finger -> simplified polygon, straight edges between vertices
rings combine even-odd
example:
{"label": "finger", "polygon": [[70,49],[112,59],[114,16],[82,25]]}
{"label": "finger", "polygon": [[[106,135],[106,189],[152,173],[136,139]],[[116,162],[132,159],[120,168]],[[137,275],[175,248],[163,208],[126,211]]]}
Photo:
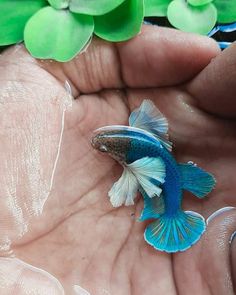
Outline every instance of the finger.
{"label": "finger", "polygon": [[[122,88],[124,85],[137,88],[155,87],[159,87],[178,84],[189,80],[202,70],[210,61],[214,57],[219,53],[219,49],[216,43],[211,39],[205,37],[170,29],[151,26],[144,26],[141,33],[132,40],[122,43],[116,44],[105,42],[99,39],[95,38],[87,50],[68,63],[60,63],[49,60],[39,61],[40,66],[44,68],[64,84],[68,80],[72,88],[74,97],[80,93],[93,93],[108,88]],[[4,53],[4,58],[24,66],[33,62],[22,48],[17,47],[17,52],[14,48]]]}
{"label": "finger", "polygon": [[214,56],[218,54],[219,48],[213,40],[202,36],[186,33],[179,31],[165,28],[145,26],[143,29],[141,34],[129,42],[119,44],[118,46],[120,58],[121,59],[123,79],[127,85],[134,87],[149,87],[164,86],[178,84],[190,79],[206,66]]}
{"label": "finger", "polygon": [[86,93],[93,93],[108,88],[120,88],[125,85],[138,88],[164,86],[178,84],[190,79],[206,66],[214,56],[218,54],[219,49],[216,43],[209,38],[160,27],[150,26],[144,26],[141,33],[132,40],[118,44],[108,43],[96,38],[95,37],[85,53],[78,55],[75,59],[68,63],[63,64],[50,61],[44,61],[42,65],[55,76],[64,83],[66,79],[72,84],[72,89],[76,88],[77,92],[73,91],[76,96],[79,92]]}
{"label": "finger", "polygon": [[196,99],[200,107],[209,112],[223,116],[228,117],[236,117],[236,98],[235,94],[236,90],[236,44],[233,44],[232,46],[224,51],[215,58],[188,86],[188,90]]}

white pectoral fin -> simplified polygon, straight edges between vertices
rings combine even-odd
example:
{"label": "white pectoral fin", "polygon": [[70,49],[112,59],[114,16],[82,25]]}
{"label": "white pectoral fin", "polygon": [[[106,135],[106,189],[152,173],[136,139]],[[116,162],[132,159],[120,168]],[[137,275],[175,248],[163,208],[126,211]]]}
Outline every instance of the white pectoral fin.
{"label": "white pectoral fin", "polygon": [[153,134],[157,139],[161,141],[164,146],[170,151],[172,150],[172,144],[168,139],[168,121],[163,115],[157,108],[154,103],[150,100],[147,99],[142,102],[141,106],[133,111],[130,115],[129,120],[129,124],[130,126],[138,128],[143,129]]}
{"label": "white pectoral fin", "polygon": [[149,197],[160,196],[162,189],[158,186],[162,184],[163,184],[165,180],[166,172],[165,165],[163,161],[160,157],[156,158],[152,157],[144,157],[144,158],[137,160],[134,162],[128,165],[129,169],[132,170],[133,173],[138,181],[140,185]]}
{"label": "white pectoral fin", "polygon": [[110,200],[113,207],[118,207],[124,204],[127,206],[132,205],[134,204],[134,200],[136,196],[138,191],[139,185],[138,181],[134,175],[129,169],[125,167],[122,175],[117,182],[114,183],[108,194]]}

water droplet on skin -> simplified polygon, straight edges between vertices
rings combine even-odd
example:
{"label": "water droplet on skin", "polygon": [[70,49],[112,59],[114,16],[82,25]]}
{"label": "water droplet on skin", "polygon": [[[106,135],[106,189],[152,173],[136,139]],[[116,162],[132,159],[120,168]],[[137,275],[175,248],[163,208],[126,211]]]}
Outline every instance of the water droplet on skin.
{"label": "water droplet on skin", "polygon": [[192,161],[188,161],[187,163],[196,167],[197,167],[197,164]]}
{"label": "water droplet on skin", "polygon": [[185,109],[187,111],[191,113],[194,113],[194,109],[187,103],[183,100],[182,101],[182,96],[181,98],[181,102]]}

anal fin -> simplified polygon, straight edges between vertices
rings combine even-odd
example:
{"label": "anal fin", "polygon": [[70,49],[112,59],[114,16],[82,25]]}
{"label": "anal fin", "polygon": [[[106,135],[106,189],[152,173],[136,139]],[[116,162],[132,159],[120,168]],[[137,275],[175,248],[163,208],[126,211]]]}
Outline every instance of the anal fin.
{"label": "anal fin", "polygon": [[182,188],[187,190],[189,191],[199,198],[202,198],[212,191],[216,183],[216,181],[213,175],[207,172],[200,168],[196,165],[192,163],[189,163],[185,164],[179,164],[180,174],[181,172],[182,184]]}
{"label": "anal fin", "polygon": [[165,207],[163,195],[162,193],[160,196],[156,196],[152,198],[149,198],[145,192],[146,191],[140,190],[141,195],[142,194],[144,201],[144,207],[139,218],[139,221],[144,221],[150,219],[154,219],[158,218],[164,213]]}

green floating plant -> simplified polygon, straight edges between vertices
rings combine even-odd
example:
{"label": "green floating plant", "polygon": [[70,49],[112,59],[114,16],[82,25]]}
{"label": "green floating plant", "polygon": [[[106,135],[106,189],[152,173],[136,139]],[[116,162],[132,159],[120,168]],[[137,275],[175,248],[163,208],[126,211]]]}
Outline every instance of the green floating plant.
{"label": "green floating plant", "polygon": [[184,31],[197,33],[204,34],[208,34],[217,22],[222,23],[228,23],[236,21],[236,0],[144,0],[145,8],[145,16],[166,16],[171,24],[175,27]]}
{"label": "green floating plant", "polygon": [[144,9],[143,0],[47,0],[0,0],[0,45],[9,45],[24,41],[27,49],[35,57],[44,59],[48,58],[63,62],[71,60],[77,54],[82,51],[92,37],[93,33],[103,39],[114,42],[123,41],[131,38],[137,34],[140,30],[144,15]]}
{"label": "green floating plant", "polygon": [[235,22],[236,20],[236,1],[234,0],[215,0],[214,3],[218,11],[218,22],[222,23],[226,23]]}
{"label": "green floating plant", "polygon": [[[174,0],[169,4],[167,12],[168,18],[171,24],[176,27],[184,31],[190,32],[194,32],[202,34],[207,34],[214,26],[217,20],[217,11],[213,4],[209,3],[199,6],[195,6],[191,5],[184,0]],[[176,10],[181,11],[181,15],[176,13]],[[193,2],[193,0],[190,1]]]}
{"label": "green floating plant", "polygon": [[236,9],[235,0],[0,0],[0,46],[4,46],[13,44],[24,41],[27,49],[35,57],[44,59],[48,58],[63,62],[70,60],[85,48],[94,34],[107,41],[116,42],[128,40],[137,34],[140,30],[144,16],[166,16],[171,24],[175,27],[185,31],[206,34],[213,28],[217,21],[221,23],[227,23],[236,21]]}

